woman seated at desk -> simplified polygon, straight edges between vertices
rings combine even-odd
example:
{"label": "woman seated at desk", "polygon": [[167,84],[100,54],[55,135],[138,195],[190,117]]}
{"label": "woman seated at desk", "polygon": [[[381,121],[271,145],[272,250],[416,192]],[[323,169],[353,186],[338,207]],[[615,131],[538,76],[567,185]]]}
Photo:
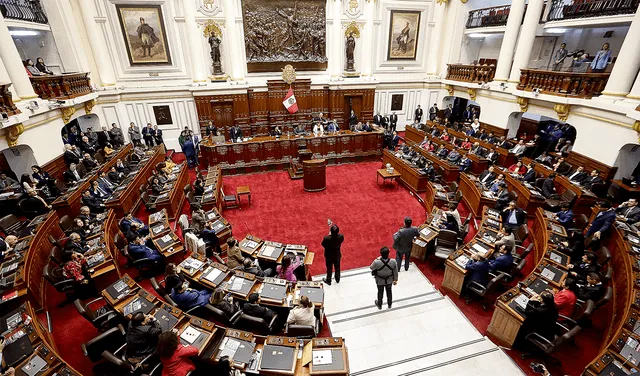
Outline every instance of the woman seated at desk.
{"label": "woman seated at desk", "polygon": [[545,290],[539,295],[535,295],[528,301],[524,315],[525,319],[518,333],[516,340],[517,345],[524,346],[527,335],[533,333],[537,333],[549,341],[553,341],[556,333],[556,324],[558,317],[558,311],[555,304],[553,294]]}
{"label": "woman seated at desk", "polygon": [[470,141],[469,137],[465,138],[463,142],[461,143],[461,147],[465,150],[471,150],[471,149],[473,145]]}
{"label": "woman seated at desk", "polygon": [[63,273],[64,277],[74,280],[75,284],[75,296],[80,299],[85,299],[96,295],[97,291],[91,278],[86,259],[81,253],[74,252],[71,256],[71,260],[65,263],[63,267]]}
{"label": "woman seated at desk", "polygon": [[181,285],[185,282],[184,276],[179,272],[181,271],[180,267],[173,263],[168,263],[165,269],[165,277],[164,281],[165,287],[165,291],[170,294],[174,287]]}
{"label": "woman seated at desk", "polygon": [[[297,279],[294,272],[296,268],[298,268],[301,264],[301,259],[297,256],[292,256],[286,255],[282,260],[282,264],[277,266],[276,271],[278,278],[285,279],[290,282],[294,283],[297,282]],[[291,261],[293,257],[295,257],[295,261]]]}
{"label": "woman seated at desk", "polygon": [[293,308],[290,312],[287,319],[287,324],[300,325],[315,326],[316,322],[316,318],[314,314],[314,306],[307,296],[300,296],[300,302],[299,306]]}
{"label": "woman seated at desk", "polygon": [[87,236],[91,235],[91,228],[90,226],[86,226],[84,222],[81,218],[76,217],[73,221],[73,222],[72,226],[68,229],[67,228],[66,234],[69,235],[72,233],[77,233],[80,237],[82,241],[85,241]]}
{"label": "woman seated at desk", "polygon": [[508,169],[512,174],[523,175],[527,170],[527,169],[520,160],[515,164],[511,165]]}
{"label": "woman seated at desk", "polygon": [[199,350],[193,346],[183,346],[180,342],[179,336],[174,331],[170,331],[160,334],[156,348],[156,352],[159,357],[162,364],[162,376],[177,376],[188,375],[193,376],[205,374],[202,370],[197,370],[195,365],[189,358],[198,356]]}
{"label": "woman seated at desk", "polygon": [[211,298],[211,305],[221,310],[226,314],[229,319],[240,309],[233,303],[233,299],[231,296],[227,296],[224,291],[220,288],[216,288]]}

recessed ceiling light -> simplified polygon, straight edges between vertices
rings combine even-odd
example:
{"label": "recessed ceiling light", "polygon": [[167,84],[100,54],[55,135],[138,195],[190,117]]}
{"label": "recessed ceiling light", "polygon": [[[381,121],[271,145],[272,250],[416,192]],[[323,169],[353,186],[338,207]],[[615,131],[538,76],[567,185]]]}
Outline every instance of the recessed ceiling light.
{"label": "recessed ceiling light", "polygon": [[10,35],[15,36],[36,36],[40,34],[38,31],[32,30],[10,30]]}
{"label": "recessed ceiling light", "polygon": [[544,30],[547,32],[545,33],[556,34],[563,34],[565,33],[567,29],[559,28],[551,28]]}

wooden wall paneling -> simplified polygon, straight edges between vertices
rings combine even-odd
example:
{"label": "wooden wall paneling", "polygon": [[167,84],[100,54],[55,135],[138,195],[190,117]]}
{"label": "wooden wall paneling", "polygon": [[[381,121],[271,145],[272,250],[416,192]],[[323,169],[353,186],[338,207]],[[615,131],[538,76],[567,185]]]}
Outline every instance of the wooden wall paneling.
{"label": "wooden wall paneling", "polygon": [[63,175],[64,172],[68,167],[65,162],[62,154],[52,160],[41,166],[53,179],[57,179],[64,182]]}
{"label": "wooden wall paneling", "polygon": [[537,133],[538,127],[538,122],[532,119],[525,118],[521,118],[520,124],[517,133],[517,137],[523,136],[521,135],[526,132],[529,137],[531,137],[535,134]]}
{"label": "wooden wall paneling", "polygon": [[250,123],[252,130],[252,134],[257,135],[266,135],[270,132],[269,125],[268,95],[268,92],[256,92],[252,89],[248,89],[249,110],[250,118]]}
{"label": "wooden wall paneling", "polygon": [[344,111],[344,92],[337,90],[329,90],[329,114],[331,119],[336,121],[339,125],[341,129],[345,129],[345,125],[346,121]]}
{"label": "wooden wall paneling", "polygon": [[600,170],[600,175],[603,180],[608,181],[613,180],[618,168],[610,166],[579,153],[571,151],[566,159],[567,163],[568,163],[575,167],[579,166],[583,166],[585,170],[589,172],[595,169]]}

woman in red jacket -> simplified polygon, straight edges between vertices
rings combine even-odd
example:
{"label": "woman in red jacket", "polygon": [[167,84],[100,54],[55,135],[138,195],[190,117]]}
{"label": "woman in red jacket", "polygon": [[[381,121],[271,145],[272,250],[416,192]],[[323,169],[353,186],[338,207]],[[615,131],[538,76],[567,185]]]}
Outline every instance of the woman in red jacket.
{"label": "woman in red jacket", "polygon": [[465,138],[461,145],[461,147],[465,150],[470,150],[472,148],[472,144],[469,139],[468,137],[466,138]]}
{"label": "woman in red jacket", "polygon": [[188,373],[195,370],[196,368],[194,364],[188,357],[196,357],[198,354],[198,349],[192,346],[185,346],[181,345],[177,334],[171,330],[160,335],[158,344],[156,350],[157,355],[160,357],[163,368],[162,371],[162,376],[184,376]]}
{"label": "woman in red jacket", "polygon": [[511,166],[510,166],[508,170],[512,173],[515,173],[519,175],[524,175],[522,174],[526,173],[527,169],[522,163],[523,162],[519,161],[517,163]]}

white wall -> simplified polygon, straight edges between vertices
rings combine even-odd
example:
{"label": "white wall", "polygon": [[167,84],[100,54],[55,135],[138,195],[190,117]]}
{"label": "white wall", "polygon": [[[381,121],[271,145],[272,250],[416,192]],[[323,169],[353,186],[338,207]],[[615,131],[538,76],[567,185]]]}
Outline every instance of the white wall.
{"label": "white wall", "polygon": [[[378,111],[382,115],[392,113],[391,108],[391,100],[393,95],[403,95],[403,108],[395,112],[398,117],[397,130],[399,131],[404,130],[406,125],[413,123],[414,112],[419,104],[423,110],[423,120],[428,117],[427,113],[430,106],[428,100],[432,92],[421,88],[392,88],[388,89],[376,90],[374,101],[374,116]],[[433,94],[437,99],[438,91],[434,89]]]}
{"label": "white wall", "polygon": [[18,180],[20,179],[21,175],[26,173],[32,175],[31,166],[37,164],[33,151],[29,145],[17,145],[16,147],[5,149],[2,152],[7,161],[7,162],[11,169],[15,174]]}
{"label": "white wall", "polygon": [[23,61],[30,57],[36,65],[38,56],[44,59],[46,65],[55,73],[67,72],[62,63],[59,53],[51,32],[40,30],[36,36],[27,36],[13,37],[14,42]]}
{"label": "white wall", "polygon": [[467,64],[473,63],[472,62],[483,58],[488,59],[498,59],[499,54],[504,35],[501,32],[496,34],[485,34],[482,38],[472,37],[468,35],[465,35],[461,52],[460,62]]}

